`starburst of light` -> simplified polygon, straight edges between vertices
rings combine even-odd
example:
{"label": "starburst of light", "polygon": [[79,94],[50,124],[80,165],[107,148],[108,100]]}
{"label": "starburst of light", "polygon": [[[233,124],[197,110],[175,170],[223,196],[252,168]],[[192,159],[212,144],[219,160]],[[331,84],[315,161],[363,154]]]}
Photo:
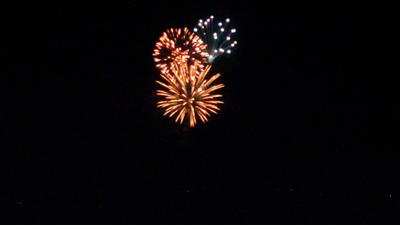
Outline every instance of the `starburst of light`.
{"label": "starburst of light", "polygon": [[162,81],[156,81],[162,88],[155,93],[162,99],[157,102],[157,107],[164,110],[164,115],[171,117],[175,117],[175,122],[182,124],[182,123],[187,122],[190,127],[195,127],[198,118],[204,123],[208,121],[208,117],[213,113],[216,114],[219,110],[218,105],[224,102],[218,99],[223,96],[220,94],[215,94],[214,92],[224,87],[224,84],[212,84],[221,75],[219,74],[212,75],[209,79],[207,77],[212,65],[208,65],[203,69],[200,68],[201,62],[195,61],[192,65],[181,62],[172,63],[171,70],[166,74],[161,74]]}
{"label": "starburst of light", "polygon": [[[208,54],[206,50],[206,45],[200,37],[192,32],[190,32],[188,28],[170,28],[162,34],[155,46],[153,53],[153,57],[156,64],[156,67],[160,69],[161,73],[166,74],[168,73],[174,63],[179,62],[187,63],[191,64],[195,61],[199,61],[203,63],[207,63]],[[200,68],[204,68],[204,65],[200,63]]]}
{"label": "starburst of light", "polygon": [[233,48],[237,45],[237,41],[234,40],[234,34],[238,31],[234,28],[230,28],[230,20],[231,19],[227,18],[223,21],[216,22],[214,16],[210,16],[210,17],[204,20],[200,19],[197,25],[193,30],[193,31],[200,36],[207,45],[208,58],[208,62],[211,63],[218,57],[224,54],[231,54]]}

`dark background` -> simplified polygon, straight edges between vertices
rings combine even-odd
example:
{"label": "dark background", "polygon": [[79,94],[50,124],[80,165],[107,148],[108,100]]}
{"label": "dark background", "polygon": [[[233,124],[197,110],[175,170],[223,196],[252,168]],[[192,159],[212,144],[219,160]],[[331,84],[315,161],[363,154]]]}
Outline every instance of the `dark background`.
{"label": "dark background", "polygon": [[[5,209],[0,217],[1,224],[245,224],[398,224],[393,220],[398,202],[398,189],[394,188],[398,177],[392,141],[397,135],[389,132],[394,114],[391,105],[375,96],[374,79],[360,71],[360,56],[356,47],[360,40],[357,32],[359,16],[355,11],[339,10],[346,7],[316,6],[286,10],[285,6],[226,2],[149,2],[145,5],[130,1],[117,3],[95,3],[86,5],[63,2],[47,4],[14,5],[2,29],[6,40],[1,54],[6,57],[1,85],[2,103],[1,116],[2,162],[1,167],[3,194],[1,202]],[[221,81],[225,84],[222,111],[208,122],[188,131],[167,118],[155,107],[158,72],[154,67],[151,55],[155,43],[164,30],[171,27],[193,27],[199,18],[205,18],[212,14],[219,19],[229,17],[238,30],[238,45],[231,56],[222,57],[215,62],[213,71],[222,73]]]}

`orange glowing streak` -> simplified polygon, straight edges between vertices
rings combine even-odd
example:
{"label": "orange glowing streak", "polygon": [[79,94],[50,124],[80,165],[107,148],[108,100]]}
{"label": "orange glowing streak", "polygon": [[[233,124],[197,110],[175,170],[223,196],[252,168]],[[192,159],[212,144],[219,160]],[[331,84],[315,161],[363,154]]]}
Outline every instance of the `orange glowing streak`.
{"label": "orange glowing streak", "polygon": [[165,74],[161,74],[162,81],[155,81],[162,87],[155,93],[162,99],[157,102],[157,107],[164,110],[164,115],[171,117],[175,116],[175,122],[182,124],[184,121],[188,121],[190,127],[195,127],[198,118],[204,123],[208,121],[208,117],[213,113],[216,114],[220,110],[218,106],[224,102],[218,99],[223,96],[220,94],[214,94],[214,92],[224,87],[224,84],[219,84],[213,85],[213,83],[221,74],[216,74],[207,79],[206,77],[211,68],[211,65],[207,65],[203,70],[200,66],[202,62],[196,61],[191,65],[181,62],[173,62],[169,71]]}
{"label": "orange glowing streak", "polygon": [[190,32],[188,28],[170,28],[162,34],[155,46],[153,53],[153,57],[157,68],[164,74],[168,73],[174,63],[180,62],[192,64],[195,61],[199,61],[203,63],[198,66],[202,69],[204,67],[203,64],[207,62],[208,54],[206,50],[207,45],[205,44],[199,36],[191,32]]}

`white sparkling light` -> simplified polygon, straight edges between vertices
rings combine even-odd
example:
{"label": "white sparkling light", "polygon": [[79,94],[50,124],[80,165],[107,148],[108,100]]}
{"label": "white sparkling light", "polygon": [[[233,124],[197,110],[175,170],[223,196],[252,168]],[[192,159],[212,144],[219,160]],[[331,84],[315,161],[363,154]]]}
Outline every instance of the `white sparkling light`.
{"label": "white sparkling light", "polygon": [[237,45],[237,41],[234,41],[236,37],[232,35],[238,31],[229,25],[231,19],[227,18],[218,21],[218,18],[214,18],[212,14],[209,17],[201,21],[200,19],[199,28],[194,28],[194,32],[199,35],[205,40],[209,47],[208,50],[208,59],[209,63],[213,63],[214,59],[224,54],[231,54],[233,49]]}

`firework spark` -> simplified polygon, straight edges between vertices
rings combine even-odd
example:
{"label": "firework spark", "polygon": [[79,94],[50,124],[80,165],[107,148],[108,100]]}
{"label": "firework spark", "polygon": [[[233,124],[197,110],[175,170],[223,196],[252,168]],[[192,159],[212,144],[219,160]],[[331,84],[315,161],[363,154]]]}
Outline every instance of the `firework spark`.
{"label": "firework spark", "polygon": [[215,60],[214,59],[224,54],[231,54],[232,48],[237,45],[237,41],[233,41],[233,37],[237,30],[229,27],[230,19],[226,18],[223,22],[218,22],[218,23],[214,21],[214,16],[211,16],[205,20],[200,19],[197,26],[192,30],[200,36],[207,45],[207,51],[209,55],[208,58],[208,62],[211,63]]}
{"label": "firework spark", "polygon": [[176,62],[172,63],[171,70],[166,74],[161,74],[163,81],[158,81],[156,82],[164,88],[156,91],[158,96],[163,98],[157,102],[157,107],[165,110],[164,115],[171,117],[175,116],[175,122],[182,124],[184,121],[189,123],[189,127],[194,127],[198,118],[204,123],[208,121],[207,117],[211,115],[211,113],[217,114],[219,110],[218,105],[224,103],[219,98],[223,96],[220,94],[214,94],[214,91],[219,90],[225,86],[222,84],[213,85],[213,83],[221,74],[216,74],[207,79],[206,77],[210,70],[211,66],[207,65],[204,69],[200,69],[201,62],[195,61],[192,65]]}
{"label": "firework spark", "polygon": [[[206,45],[199,36],[191,32],[190,32],[188,28],[171,28],[164,32],[157,43],[153,52],[153,57],[156,64],[156,67],[160,69],[161,73],[166,74],[170,71],[173,64],[177,62],[180,62],[192,64],[195,61],[199,61],[203,63],[207,62],[208,54],[206,50]],[[199,68],[204,68],[203,64],[199,64]]]}

